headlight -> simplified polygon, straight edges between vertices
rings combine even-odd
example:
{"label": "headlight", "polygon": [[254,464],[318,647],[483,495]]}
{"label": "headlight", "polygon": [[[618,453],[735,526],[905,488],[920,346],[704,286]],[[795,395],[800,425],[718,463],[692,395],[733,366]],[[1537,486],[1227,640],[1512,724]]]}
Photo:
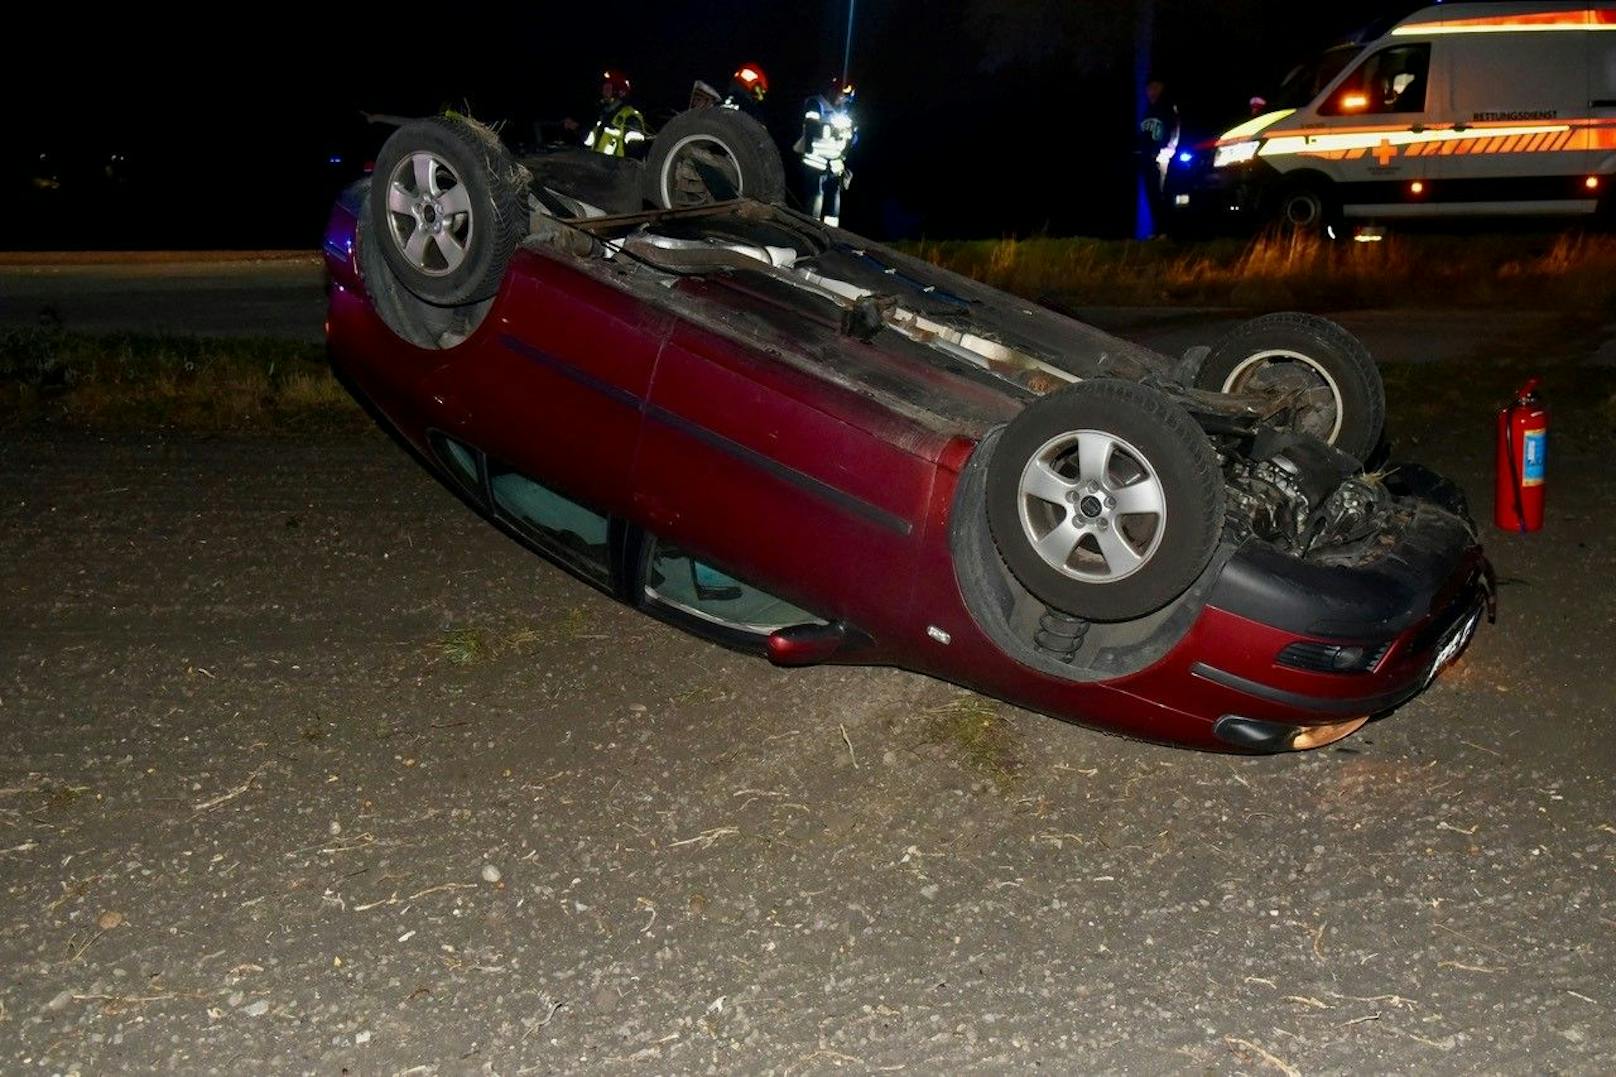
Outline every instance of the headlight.
{"label": "headlight", "polygon": [[1259,140],[1246,140],[1218,146],[1215,153],[1213,163],[1213,168],[1222,168],[1247,162],[1254,158],[1259,147]]}

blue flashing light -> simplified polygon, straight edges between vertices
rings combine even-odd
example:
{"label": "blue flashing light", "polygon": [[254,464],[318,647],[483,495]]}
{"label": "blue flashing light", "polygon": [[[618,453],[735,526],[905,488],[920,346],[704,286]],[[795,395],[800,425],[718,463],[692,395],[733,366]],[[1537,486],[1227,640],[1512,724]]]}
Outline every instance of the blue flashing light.
{"label": "blue flashing light", "polygon": [[1186,151],[1178,154],[1178,158],[1179,162],[1187,164],[1193,162],[1193,153]]}

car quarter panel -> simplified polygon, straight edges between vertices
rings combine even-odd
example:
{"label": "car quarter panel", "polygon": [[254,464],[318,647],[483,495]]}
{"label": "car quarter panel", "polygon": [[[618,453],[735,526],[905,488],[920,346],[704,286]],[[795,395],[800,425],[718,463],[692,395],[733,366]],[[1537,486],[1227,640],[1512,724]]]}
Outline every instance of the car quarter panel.
{"label": "car quarter panel", "polygon": [[948,537],[951,514],[957,502],[960,477],[977,443],[961,436],[953,440],[941,456],[925,519],[927,541],[919,554],[914,603],[910,621],[916,630],[892,642],[899,650],[896,660],[904,667],[957,683],[1045,714],[1147,740],[1227,751],[1211,734],[1211,720],[1195,708],[1185,709],[1152,701],[1120,686],[1118,681],[1076,681],[1037,670],[1006,654],[974,620],[960,588]]}

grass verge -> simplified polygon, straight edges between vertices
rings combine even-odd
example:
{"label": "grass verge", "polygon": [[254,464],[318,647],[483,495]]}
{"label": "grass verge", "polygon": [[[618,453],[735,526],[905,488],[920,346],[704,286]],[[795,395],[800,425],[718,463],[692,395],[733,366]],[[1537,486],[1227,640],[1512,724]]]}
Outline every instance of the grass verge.
{"label": "grass verge", "polygon": [[330,371],[321,346],[286,340],[80,333],[44,328],[0,329],[0,423],[10,426],[40,422],[98,431],[149,431],[169,429],[200,433],[364,429],[369,421]]}
{"label": "grass verge", "polygon": [[1616,309],[1616,235],[1534,234],[1469,235],[1391,235],[1376,243],[1334,242],[1307,236],[1262,235],[1250,240],[1218,240],[1193,244],[1049,238],[924,242],[909,247],[918,257],[1028,298],[1050,296],[1075,305],[1172,305],[1321,310],[1372,307],[1500,308],[1579,311]]}

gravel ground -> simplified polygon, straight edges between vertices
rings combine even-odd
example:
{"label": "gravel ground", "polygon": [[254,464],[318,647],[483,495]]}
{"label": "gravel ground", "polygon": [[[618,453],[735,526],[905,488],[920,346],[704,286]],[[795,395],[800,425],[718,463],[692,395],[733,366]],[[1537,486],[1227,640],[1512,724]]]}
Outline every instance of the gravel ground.
{"label": "gravel ground", "polygon": [[[1616,496],[1600,453],[1557,450],[1548,530],[1490,541],[1504,586],[1501,618],[1431,692],[1340,746],[1306,755],[1253,759],[1194,754],[1114,739],[895,670],[823,668],[789,672],[717,649],[615,605],[526,554],[473,516],[380,435],[322,442],[95,438],[35,431],[0,446],[0,1070],[15,1073],[139,1071],[356,1073],[824,1071],[1609,1072],[1616,1067],[1616,819],[1607,663],[1616,650],[1615,547],[1605,526]],[[1488,482],[1486,430],[1420,451],[1482,494]]]}

